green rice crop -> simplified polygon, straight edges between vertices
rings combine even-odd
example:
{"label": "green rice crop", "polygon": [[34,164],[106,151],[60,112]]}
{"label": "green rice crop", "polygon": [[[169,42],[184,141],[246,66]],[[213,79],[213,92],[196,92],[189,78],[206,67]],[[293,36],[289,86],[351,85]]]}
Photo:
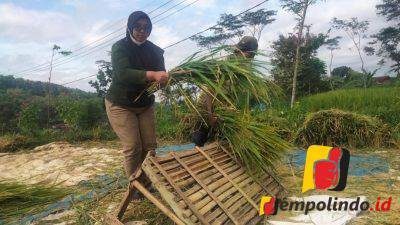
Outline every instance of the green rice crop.
{"label": "green rice crop", "polygon": [[383,121],[393,127],[400,123],[400,87],[378,87],[363,89],[364,88],[354,89],[346,89],[334,91],[318,94],[304,98],[300,102],[301,111],[315,112],[321,110],[334,109],[338,109],[363,114],[380,118]]}

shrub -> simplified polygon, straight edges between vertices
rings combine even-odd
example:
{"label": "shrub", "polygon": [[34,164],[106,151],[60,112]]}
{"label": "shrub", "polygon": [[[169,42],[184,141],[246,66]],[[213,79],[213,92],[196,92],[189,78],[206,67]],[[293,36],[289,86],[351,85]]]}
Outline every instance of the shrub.
{"label": "shrub", "polygon": [[33,101],[28,105],[24,108],[22,110],[20,113],[18,120],[18,126],[22,133],[35,133],[39,130],[45,127],[47,123],[47,110],[46,112],[47,107],[45,103],[43,101],[37,100]]}
{"label": "shrub", "polygon": [[183,111],[182,113],[179,109],[174,109],[173,107],[167,106],[161,104],[157,104],[155,108],[156,123],[156,127],[157,137],[162,139],[165,140],[171,141],[173,140],[182,139],[182,130],[183,128],[180,123],[180,119],[182,116]]}
{"label": "shrub", "polygon": [[67,97],[64,97],[57,100],[56,108],[60,118],[70,127],[76,130],[81,129],[85,129],[92,128],[98,125],[105,117],[105,112],[102,99],[98,98],[82,99],[75,99]]}
{"label": "shrub", "polygon": [[33,147],[39,142],[33,138],[21,135],[6,135],[1,137],[0,138],[0,152],[14,152],[20,149],[28,148]]}
{"label": "shrub", "polygon": [[393,129],[392,136],[394,145],[399,149],[400,149],[400,123]]}
{"label": "shrub", "polygon": [[376,118],[364,115],[333,109],[334,110],[325,110],[309,114],[306,118],[303,125],[299,130],[295,142],[305,147],[314,144],[320,144],[332,146],[364,147],[369,146],[380,147],[389,145],[390,137],[389,127]]}

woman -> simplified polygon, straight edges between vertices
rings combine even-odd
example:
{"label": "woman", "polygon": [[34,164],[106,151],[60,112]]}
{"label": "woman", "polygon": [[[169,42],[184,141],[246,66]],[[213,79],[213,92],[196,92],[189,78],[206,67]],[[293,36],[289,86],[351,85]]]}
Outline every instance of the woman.
{"label": "woman", "polygon": [[149,95],[146,90],[153,81],[163,86],[168,78],[168,74],[165,70],[163,54],[164,50],[147,40],[152,30],[152,24],[149,17],[145,12],[137,11],[131,14],[128,19],[127,26],[126,37],[116,42],[112,47],[111,57],[112,61],[113,73],[112,82],[106,96],[105,104],[107,113],[111,126],[121,141],[123,146],[124,162],[125,173],[128,178],[134,175],[141,165],[148,151],[155,155],[155,148],[157,147],[155,129],[154,102],[154,95]]}

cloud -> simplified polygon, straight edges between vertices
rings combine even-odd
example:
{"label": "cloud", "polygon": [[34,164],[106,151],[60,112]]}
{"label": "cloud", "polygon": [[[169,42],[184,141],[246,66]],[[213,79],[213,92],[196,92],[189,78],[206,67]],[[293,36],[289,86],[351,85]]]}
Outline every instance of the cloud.
{"label": "cloud", "polygon": [[[376,31],[385,26],[385,22],[384,19],[377,16],[375,10],[375,6],[380,0],[355,0],[351,1],[339,0],[333,1],[319,2],[319,3],[310,7],[308,13],[306,20],[306,24],[312,24],[311,31],[313,33],[326,33],[329,29],[331,25],[330,23],[333,17],[337,17],[343,19],[347,19],[353,17],[357,17],[361,20],[367,20],[371,22],[367,35],[374,34]],[[296,22],[293,15],[286,11],[281,9],[279,8],[271,8],[278,11],[276,21],[266,27],[260,42],[260,47],[263,49],[270,50],[271,43],[276,40],[280,34],[294,33],[293,29]],[[343,31],[331,31],[332,36],[344,36],[340,41],[341,49],[334,52],[334,58],[333,67],[344,65],[351,66],[353,69],[360,70],[361,65],[360,60],[352,42]],[[366,68],[371,70],[377,66],[378,58],[374,56],[364,56],[366,63]],[[329,52],[324,46],[319,49],[318,57],[328,63],[330,56]],[[363,46],[365,46],[368,40],[363,40]],[[271,3],[276,6],[277,1]]]}
{"label": "cloud", "polygon": [[[16,3],[0,3],[0,66],[1,72],[18,71],[49,61],[51,46],[55,43],[72,50],[97,40],[125,25],[127,16],[135,9],[154,8],[166,1],[157,1],[150,3],[146,0],[89,0],[85,1],[75,0],[61,0],[56,7],[44,9],[23,7]],[[155,25],[150,40],[161,47],[169,45],[211,25],[215,24],[221,13],[229,13],[236,14],[260,2],[260,0],[239,0],[235,1],[221,0],[201,0],[184,10]],[[356,16],[362,19],[367,19],[371,21],[370,35],[385,25],[385,21],[376,15],[375,6],[380,0],[335,0],[321,2],[311,7],[307,19],[307,24],[313,24],[312,33],[326,32],[329,28],[331,18],[335,16],[343,19]],[[66,82],[96,73],[97,69],[95,64],[96,60],[104,59],[109,60],[109,54],[110,46],[108,45],[84,57],[78,57],[74,60],[54,69],[54,81],[58,83]],[[286,35],[294,30],[295,20],[291,14],[281,9],[279,0],[271,0],[261,6],[270,10],[278,10],[276,21],[265,28],[260,44],[261,49],[270,49],[271,43],[277,39],[279,34]],[[165,51],[166,66],[170,69],[199,49],[193,41],[186,41]],[[348,48],[353,47],[350,41],[345,37],[341,41],[341,49],[335,52],[334,66],[349,65],[356,69],[361,68],[357,54]],[[87,83],[87,79],[68,85],[86,90],[92,90]],[[42,71],[38,73],[33,73],[29,78],[40,80],[46,80],[49,71]],[[319,57],[328,63],[329,53],[324,47],[319,50]],[[366,61],[370,69],[376,67],[377,57],[367,57]],[[122,30],[111,37],[125,32]],[[345,36],[343,33],[335,32],[339,35]]]}
{"label": "cloud", "polygon": [[165,26],[155,26],[153,31],[152,32],[150,39],[159,46],[162,47],[166,47],[166,46],[179,40],[179,38],[177,35],[172,29]]}
{"label": "cloud", "polygon": [[5,3],[7,4],[0,4],[0,36],[10,42],[26,42],[47,43],[51,40],[61,40],[73,38],[76,38],[74,30],[75,24],[69,15],[63,13],[51,11],[38,11],[27,9],[11,4]]}

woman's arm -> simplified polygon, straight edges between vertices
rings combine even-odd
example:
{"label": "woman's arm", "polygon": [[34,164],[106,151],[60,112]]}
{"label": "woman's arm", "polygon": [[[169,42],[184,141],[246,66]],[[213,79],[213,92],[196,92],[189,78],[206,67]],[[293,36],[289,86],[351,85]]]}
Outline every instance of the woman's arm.
{"label": "woman's arm", "polygon": [[113,45],[112,48],[112,54],[111,56],[114,73],[115,78],[120,82],[128,84],[135,85],[146,84],[147,79],[146,72],[145,70],[132,69],[130,66],[129,58],[125,51],[121,46],[117,45]]}
{"label": "woman's arm", "polygon": [[115,44],[112,48],[112,55],[113,69],[117,80],[123,83],[136,85],[144,85],[147,81],[154,82],[152,81],[159,82],[164,82],[168,77],[168,73],[166,73],[164,67],[164,71],[149,71],[134,69],[130,68],[130,64],[128,54],[127,56],[126,51],[119,46]]}
{"label": "woman's arm", "polygon": [[209,121],[209,125],[213,127],[215,126],[217,122],[217,118],[214,113],[213,98],[209,93],[206,93],[205,96],[205,104],[208,116]]}

